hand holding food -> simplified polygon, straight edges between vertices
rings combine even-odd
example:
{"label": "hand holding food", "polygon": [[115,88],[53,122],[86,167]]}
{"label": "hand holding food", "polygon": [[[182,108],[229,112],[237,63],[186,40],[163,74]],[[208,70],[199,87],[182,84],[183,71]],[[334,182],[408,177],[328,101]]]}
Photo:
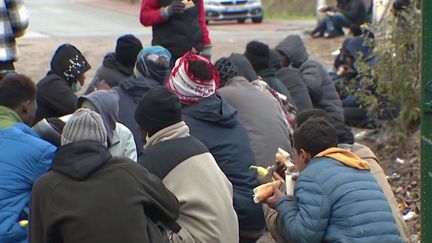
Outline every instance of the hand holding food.
{"label": "hand holding food", "polygon": [[280,188],[279,187],[284,183],[281,181],[276,181],[268,183],[267,183],[254,188],[253,193],[254,191],[254,197],[253,199],[255,203],[259,203],[265,201],[267,198],[271,197],[274,193],[274,187]]}

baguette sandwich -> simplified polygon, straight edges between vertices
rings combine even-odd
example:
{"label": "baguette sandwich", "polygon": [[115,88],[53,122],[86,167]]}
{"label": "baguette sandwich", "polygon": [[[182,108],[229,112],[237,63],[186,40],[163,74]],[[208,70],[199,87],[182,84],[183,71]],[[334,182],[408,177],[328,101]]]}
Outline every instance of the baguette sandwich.
{"label": "baguette sandwich", "polygon": [[273,187],[276,185],[278,187],[279,187],[284,183],[281,181],[272,181],[274,182],[267,183],[254,188],[253,193],[254,191],[254,197],[253,199],[255,203],[259,203],[264,201],[268,198],[272,196],[274,193]]}

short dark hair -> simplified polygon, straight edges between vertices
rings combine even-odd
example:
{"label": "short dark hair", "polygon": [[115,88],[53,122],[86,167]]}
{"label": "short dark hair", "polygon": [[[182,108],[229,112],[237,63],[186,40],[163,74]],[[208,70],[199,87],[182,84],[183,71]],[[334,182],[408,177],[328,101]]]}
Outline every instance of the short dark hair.
{"label": "short dark hair", "polygon": [[23,102],[29,101],[33,101],[36,97],[36,87],[34,82],[28,77],[24,75],[20,74],[7,74],[0,82],[0,105],[13,109],[19,106]]}
{"label": "short dark hair", "polygon": [[294,130],[294,148],[298,150],[302,149],[311,154],[312,157],[325,150],[329,148],[338,146],[338,136],[335,128],[330,121],[324,118],[320,117],[312,117],[303,122],[298,128]]}
{"label": "short dark hair", "polygon": [[325,119],[331,122],[333,121],[333,119],[325,110],[313,108],[312,109],[308,109],[301,112],[296,115],[296,126],[298,127],[302,125],[305,121],[311,118],[315,118],[320,117]]}

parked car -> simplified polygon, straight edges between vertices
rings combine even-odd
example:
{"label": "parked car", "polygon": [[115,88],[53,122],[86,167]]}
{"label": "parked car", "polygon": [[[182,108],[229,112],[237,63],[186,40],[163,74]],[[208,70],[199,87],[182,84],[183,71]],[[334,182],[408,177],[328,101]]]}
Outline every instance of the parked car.
{"label": "parked car", "polygon": [[263,20],[263,11],[262,7],[261,0],[204,0],[204,4],[206,13],[206,18],[207,24],[209,21],[228,20],[236,20],[240,23],[244,23],[247,19],[251,19],[253,23],[261,23]]}

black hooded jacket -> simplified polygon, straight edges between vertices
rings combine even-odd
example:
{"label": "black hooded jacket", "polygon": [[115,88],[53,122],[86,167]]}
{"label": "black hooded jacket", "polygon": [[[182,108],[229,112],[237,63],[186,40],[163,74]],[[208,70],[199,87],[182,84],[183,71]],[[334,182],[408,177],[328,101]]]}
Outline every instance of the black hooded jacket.
{"label": "black hooded jacket", "polygon": [[85,93],[87,94],[92,92],[98,82],[104,80],[111,88],[117,86],[121,81],[133,76],[133,67],[126,67],[121,64],[116,58],[114,52],[107,54],[104,58],[102,66],[98,68],[94,77],[87,89]]}
{"label": "black hooded jacket", "polygon": [[229,105],[219,95],[214,95],[205,98],[194,104],[183,108],[182,113],[183,119],[190,128],[191,135],[195,137],[204,143],[214,157],[217,163],[232,184],[234,197],[233,202],[239,221],[239,225],[240,231],[256,231],[260,232],[264,229],[265,225],[262,206],[253,202],[253,190],[258,184],[255,172],[248,169],[255,161],[255,157],[253,151],[251,150],[249,138],[245,129],[242,124],[238,121],[235,109]]}
{"label": "black hooded jacket", "polygon": [[77,83],[77,78],[90,69],[90,66],[85,58],[77,48],[68,44],[64,44],[59,47],[54,54],[51,61],[51,68],[47,75],[37,83],[37,109],[35,122],[37,122],[44,118],[59,117],[75,112],[77,98],[72,87],[73,84]]}
{"label": "black hooded jacket", "polygon": [[155,223],[169,224],[175,221],[179,214],[179,206],[176,197],[166,189],[160,180],[138,164],[128,159],[112,157],[107,148],[98,142],[90,141],[81,141],[61,147],[54,159],[52,170],[40,178],[34,185],[32,194],[30,224],[30,242],[37,243],[79,242],[81,243],[162,242],[162,235]]}
{"label": "black hooded jacket", "polygon": [[281,63],[279,59],[275,50],[270,50],[270,67],[276,69],[276,76],[283,84],[288,90],[298,111],[301,112],[301,111],[313,108],[313,105],[308,93],[307,87],[303,80],[301,73],[297,69],[290,67],[282,67]]}
{"label": "black hooded jacket", "polygon": [[140,135],[138,123],[135,120],[135,111],[138,104],[141,99],[150,89],[154,87],[161,86],[161,84],[154,80],[142,76],[139,78],[131,78],[123,81],[117,86],[112,89],[117,91],[119,95],[119,106],[118,121],[130,129],[133,134],[137,150],[138,155],[140,155],[143,149],[143,143]]}

